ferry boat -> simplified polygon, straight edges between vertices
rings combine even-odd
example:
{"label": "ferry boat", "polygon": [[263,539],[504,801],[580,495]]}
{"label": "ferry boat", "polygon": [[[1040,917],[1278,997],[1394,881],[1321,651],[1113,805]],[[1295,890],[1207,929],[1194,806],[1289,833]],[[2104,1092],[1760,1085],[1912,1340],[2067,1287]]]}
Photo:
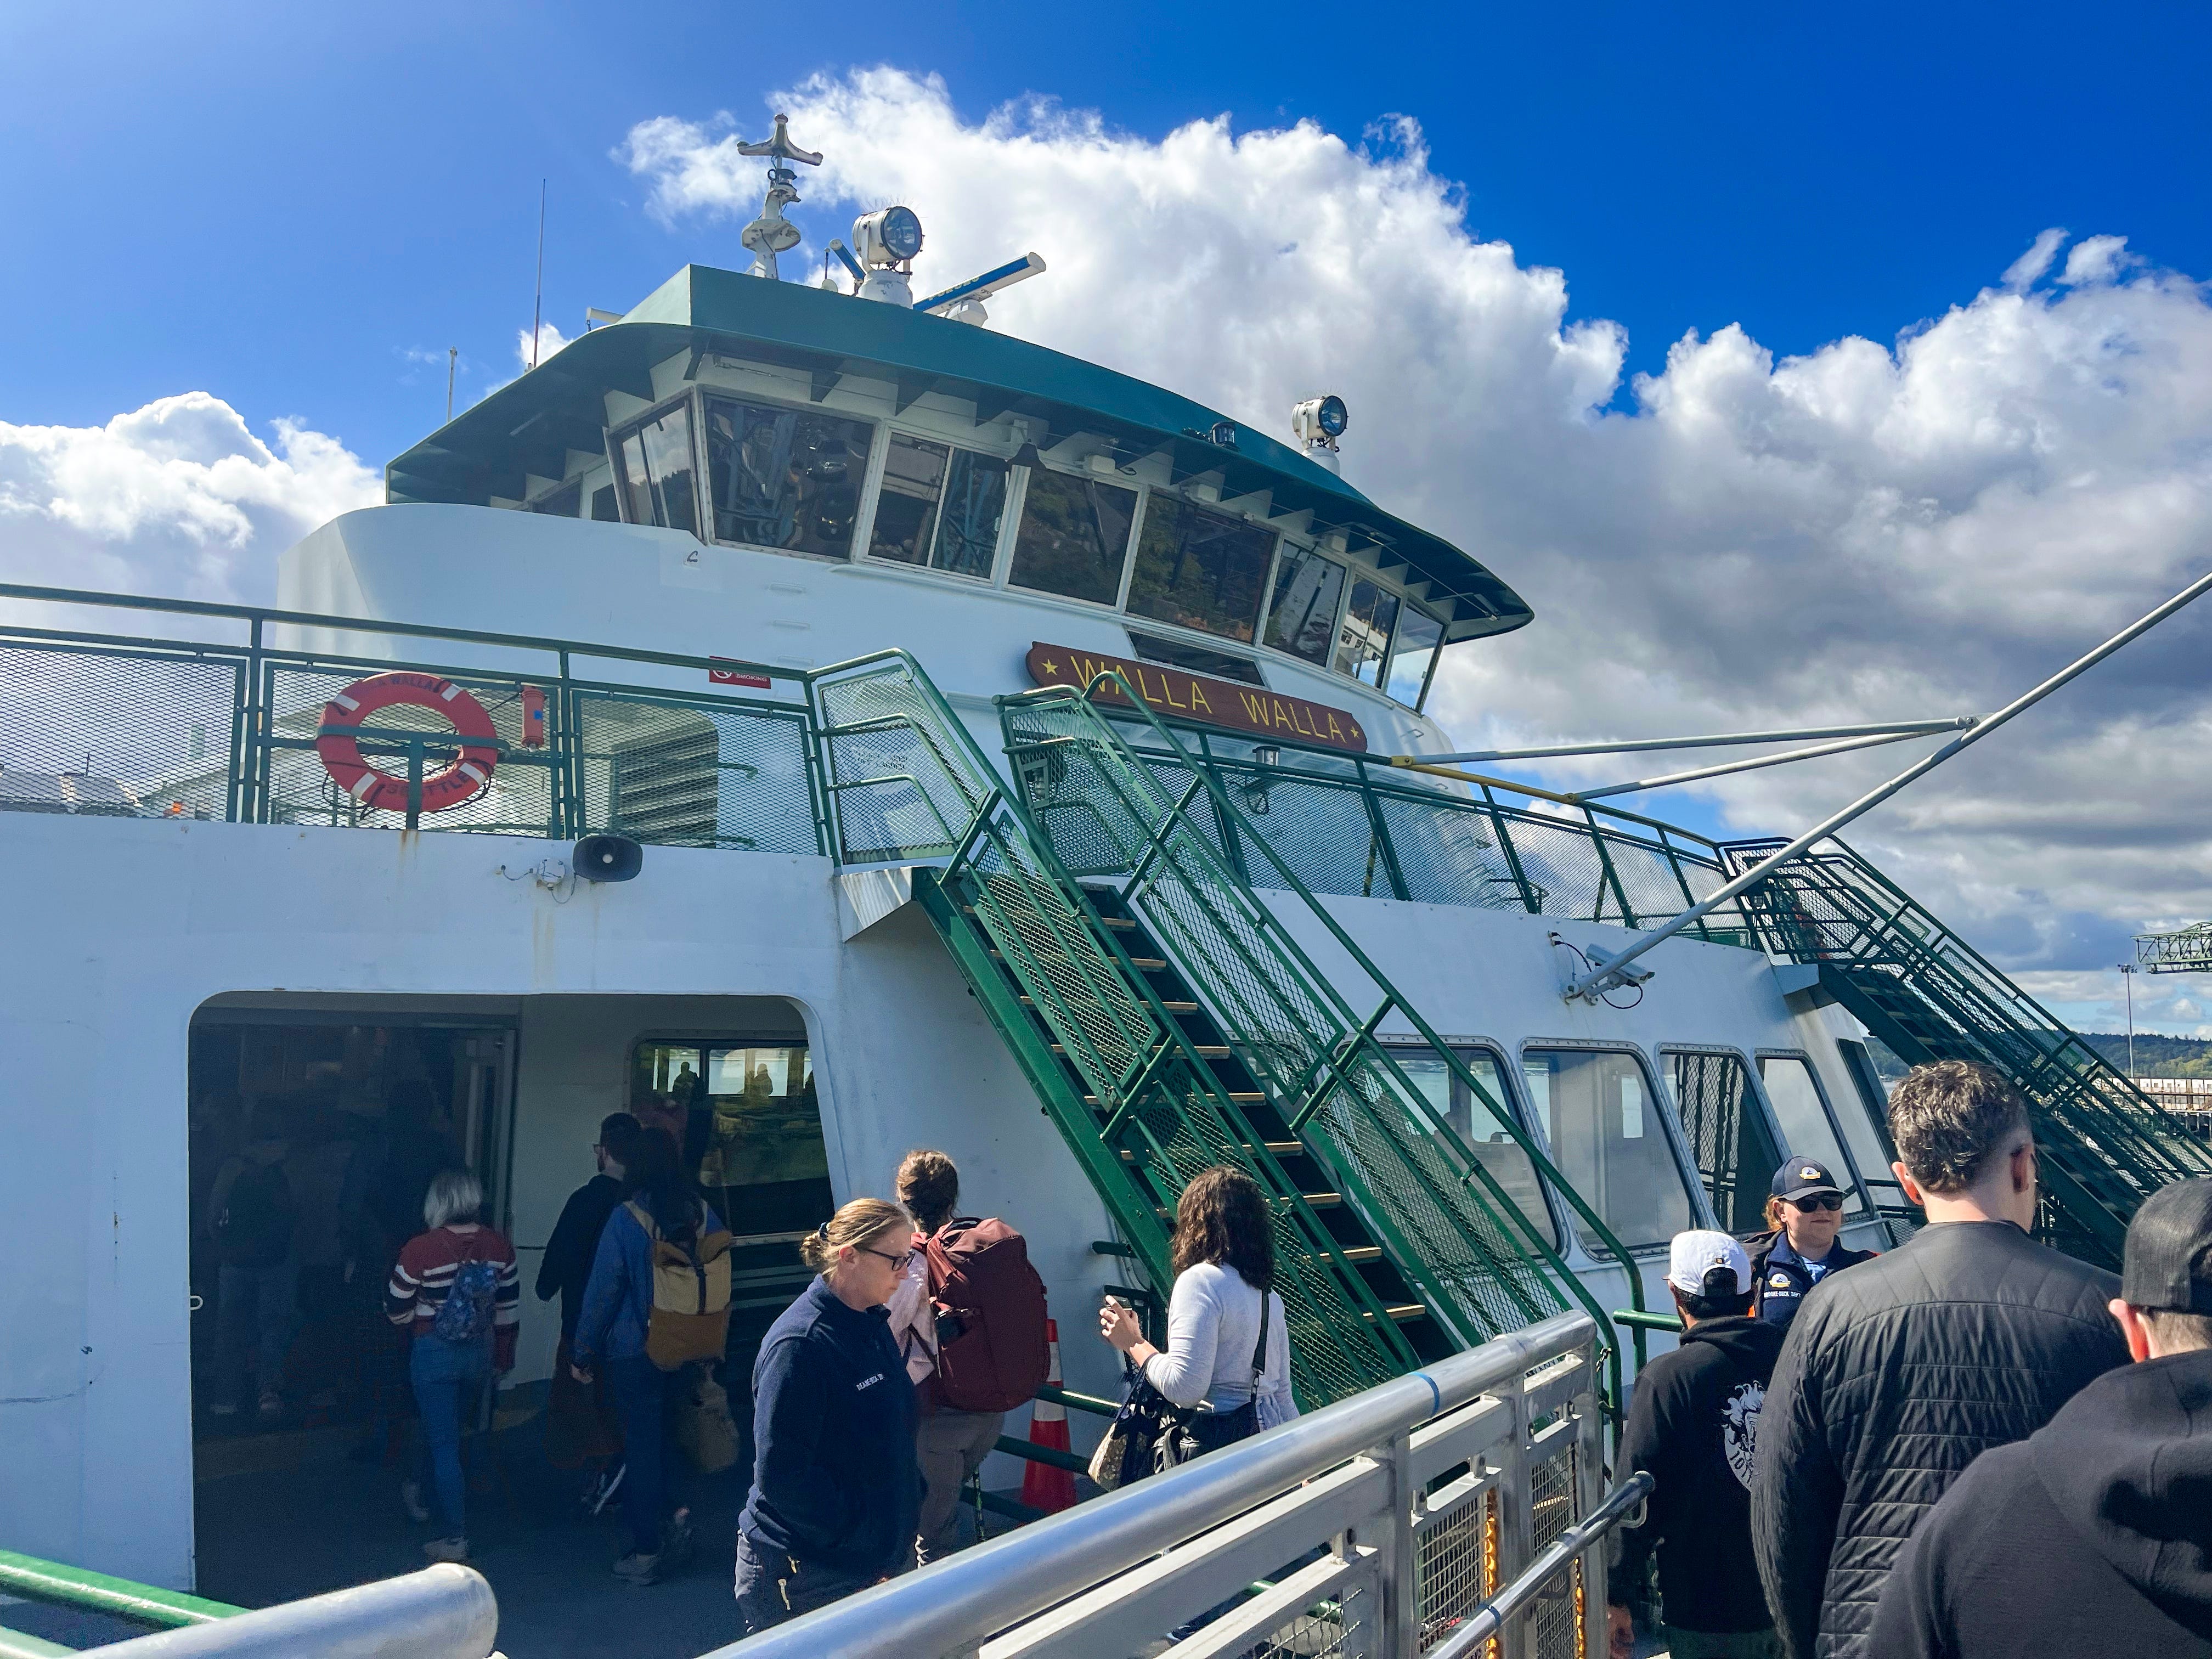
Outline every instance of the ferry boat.
{"label": "ferry boat", "polygon": [[[903,207],[864,216],[835,283],[781,280],[799,150],[779,122],[748,271],[691,265],[392,460],[384,504],[338,516],[282,555],[273,609],[11,586],[0,643],[0,862],[12,875],[1,973],[10,1280],[0,1354],[0,1544],[162,1586],[195,1584],[194,1480],[270,1432],[354,1431],[377,1407],[349,1342],[381,1267],[302,1224],[298,1327],[269,1422],[218,1376],[207,1206],[213,1170],[258,1124],[286,1139],[302,1216],[338,1205],[347,1170],[404,1144],[467,1161],[531,1273],[606,1113],[637,1109],[680,1130],[692,1170],[741,1238],[730,1376],[804,1280],[793,1241],[923,1145],[953,1155],[968,1208],[1018,1225],[1048,1285],[1068,1389],[1110,1397],[1117,1369],[1088,1328],[1109,1290],[1161,1305],[1169,1211],[1195,1169],[1233,1161],[1262,1182],[1279,1215],[1300,1401],[1310,1410],[1564,1311],[1598,1322],[1614,1403],[1645,1346],[1664,1346],[1664,1244],[1686,1226],[1753,1232],[1781,1158],[1814,1157],[1848,1182],[1847,1241],[1883,1246],[1913,1224],[1887,1167],[1883,1072],[1955,1054],[1999,1064],[2035,1097],[2053,1237],[2106,1261],[2142,1191],[2212,1165],[2204,1148],[1948,929],[1839,842],[1779,867],[1585,995],[1564,993],[1774,851],[1467,773],[1428,708],[1443,663],[1542,619],[1485,560],[1361,492],[1353,411],[1317,387],[1279,429],[993,330],[987,302],[1040,257],[915,300],[922,227]],[[558,1316],[531,1301],[501,1411],[525,1414],[552,1372]],[[1023,1468],[1002,1457],[983,1480],[1004,1509]]]}

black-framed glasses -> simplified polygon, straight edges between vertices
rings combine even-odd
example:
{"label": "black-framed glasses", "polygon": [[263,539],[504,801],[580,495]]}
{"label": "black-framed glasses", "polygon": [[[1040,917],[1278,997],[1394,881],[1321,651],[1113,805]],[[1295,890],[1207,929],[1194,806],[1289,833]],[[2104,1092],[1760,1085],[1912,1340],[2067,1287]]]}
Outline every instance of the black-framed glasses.
{"label": "black-framed glasses", "polygon": [[855,1247],[864,1253],[891,1263],[895,1269],[902,1271],[914,1259],[916,1252],[911,1249],[895,1255],[873,1249],[864,1246]]}
{"label": "black-framed glasses", "polygon": [[1808,1196],[1790,1201],[1801,1211],[1815,1212],[1840,1212],[1845,1204],[1841,1195]]}

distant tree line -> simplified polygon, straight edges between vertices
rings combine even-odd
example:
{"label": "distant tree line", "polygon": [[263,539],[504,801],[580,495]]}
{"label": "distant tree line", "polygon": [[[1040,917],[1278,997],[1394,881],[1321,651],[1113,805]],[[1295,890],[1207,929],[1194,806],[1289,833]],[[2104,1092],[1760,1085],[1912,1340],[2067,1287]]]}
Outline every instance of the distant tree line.
{"label": "distant tree line", "polygon": [[[2212,1040],[2138,1033],[2134,1039],[2136,1074],[2148,1077],[2182,1078],[2212,1077]],[[2127,1069],[2129,1040],[2125,1033],[2081,1033],[2081,1040],[2097,1049],[2108,1062],[2124,1072]]]}

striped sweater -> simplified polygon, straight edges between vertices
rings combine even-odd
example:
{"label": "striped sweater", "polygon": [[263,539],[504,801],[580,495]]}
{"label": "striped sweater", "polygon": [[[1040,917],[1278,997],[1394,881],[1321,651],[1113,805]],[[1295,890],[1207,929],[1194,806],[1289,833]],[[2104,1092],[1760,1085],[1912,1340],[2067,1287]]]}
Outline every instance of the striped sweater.
{"label": "striped sweater", "polygon": [[495,1302],[495,1370],[503,1371],[513,1367],[520,1315],[520,1282],[515,1255],[510,1243],[496,1231],[465,1222],[418,1234],[404,1246],[386,1288],[384,1303],[386,1317],[416,1337],[428,1334],[449,1293],[461,1262],[471,1260],[495,1262],[499,1268]]}

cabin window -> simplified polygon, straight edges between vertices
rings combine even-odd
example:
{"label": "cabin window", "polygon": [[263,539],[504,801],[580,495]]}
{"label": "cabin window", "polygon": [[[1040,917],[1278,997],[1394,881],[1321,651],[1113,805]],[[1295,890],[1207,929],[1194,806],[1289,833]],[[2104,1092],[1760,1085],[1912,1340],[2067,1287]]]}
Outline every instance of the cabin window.
{"label": "cabin window", "polygon": [[1136,507],[1136,492],[1118,486],[1039,468],[1030,471],[1009,579],[1014,586],[1110,605],[1116,602]]}
{"label": "cabin window", "polygon": [[1278,566],[1264,641],[1269,646],[1318,664],[1325,664],[1346,573],[1346,567],[1310,550],[1285,544]]}
{"label": "cabin window", "polygon": [[1443,637],[1443,622],[1409,602],[1402,609],[1397,629],[1390,642],[1385,689],[1389,697],[1410,708],[1418,708]]}
{"label": "cabin window", "polygon": [[677,529],[698,536],[696,466],[691,436],[690,407],[687,399],[617,433],[613,440],[617,479],[623,490],[623,519],[629,523]]}
{"label": "cabin window", "polygon": [[664,1128],[679,1141],[684,1168],[733,1232],[742,1237],[811,1230],[830,1216],[835,1206],[811,1057],[805,1045],[648,1040],[637,1045],[634,1055],[629,1109],[647,1128]]}
{"label": "cabin window", "polygon": [[537,514],[572,518],[580,516],[582,502],[582,481],[579,479],[550,490],[529,503],[528,510]]}
{"label": "cabin window", "polygon": [[1253,685],[1264,685],[1257,664],[1244,656],[1197,647],[1131,629],[1128,634],[1136,655],[1143,660],[1178,667],[1194,673]]}
{"label": "cabin window", "polygon": [[[1845,1158],[1809,1062],[1801,1056],[1762,1055],[1758,1061],[1761,1079],[1784,1139],[1784,1158],[1810,1158],[1826,1164],[1839,1180],[1849,1182],[1852,1163]],[[1862,1194],[1853,1187],[1846,1191],[1846,1217],[1863,1218],[1866,1206]]]}
{"label": "cabin window", "polygon": [[[1512,1203],[1555,1250],[1559,1243],[1556,1224],[1528,1153],[1514,1138],[1503,1115],[1515,1110],[1498,1056],[1488,1049],[1471,1048],[1455,1051],[1486,1093],[1487,1100],[1467,1088],[1437,1053],[1425,1048],[1393,1048],[1392,1054],[1437,1118],[1449,1124]],[[1526,1244],[1525,1237],[1515,1236],[1516,1244]]]}
{"label": "cabin window", "polygon": [[1146,504],[1127,607],[1131,613],[1247,642],[1254,639],[1275,539],[1274,534],[1240,519],[1206,511],[1176,498],[1154,492]]}
{"label": "cabin window", "polygon": [[1764,1204],[1781,1157],[1742,1059],[1735,1054],[1676,1052],[1666,1055],[1669,1077],[1689,1153],[1709,1195],[1716,1218],[1724,1230],[1744,1236],[1765,1231]]}
{"label": "cabin window", "polygon": [[826,414],[709,397],[706,401],[707,450],[715,539],[841,558],[849,556],[873,431],[866,422]]}
{"label": "cabin window", "polygon": [[868,551],[874,556],[986,580],[991,575],[1005,503],[1007,464],[998,459],[901,434],[891,434]]}
{"label": "cabin window", "polygon": [[[1533,1048],[1523,1051],[1522,1068],[1534,1115],[1543,1127],[1559,1170],[1627,1249],[1659,1247],[1696,1224],[1692,1203],[1658,1112],[1652,1109],[1646,1075],[1634,1056],[1617,1052]],[[1586,1251],[1602,1258],[1606,1244],[1577,1217],[1577,1231]]]}
{"label": "cabin window", "polygon": [[1338,637],[1334,669],[1373,687],[1378,684],[1391,633],[1400,608],[1400,599],[1371,580],[1362,578],[1354,580]]}
{"label": "cabin window", "polygon": [[616,487],[611,483],[598,488],[592,492],[590,517],[593,521],[620,522],[620,514],[617,503]]}

